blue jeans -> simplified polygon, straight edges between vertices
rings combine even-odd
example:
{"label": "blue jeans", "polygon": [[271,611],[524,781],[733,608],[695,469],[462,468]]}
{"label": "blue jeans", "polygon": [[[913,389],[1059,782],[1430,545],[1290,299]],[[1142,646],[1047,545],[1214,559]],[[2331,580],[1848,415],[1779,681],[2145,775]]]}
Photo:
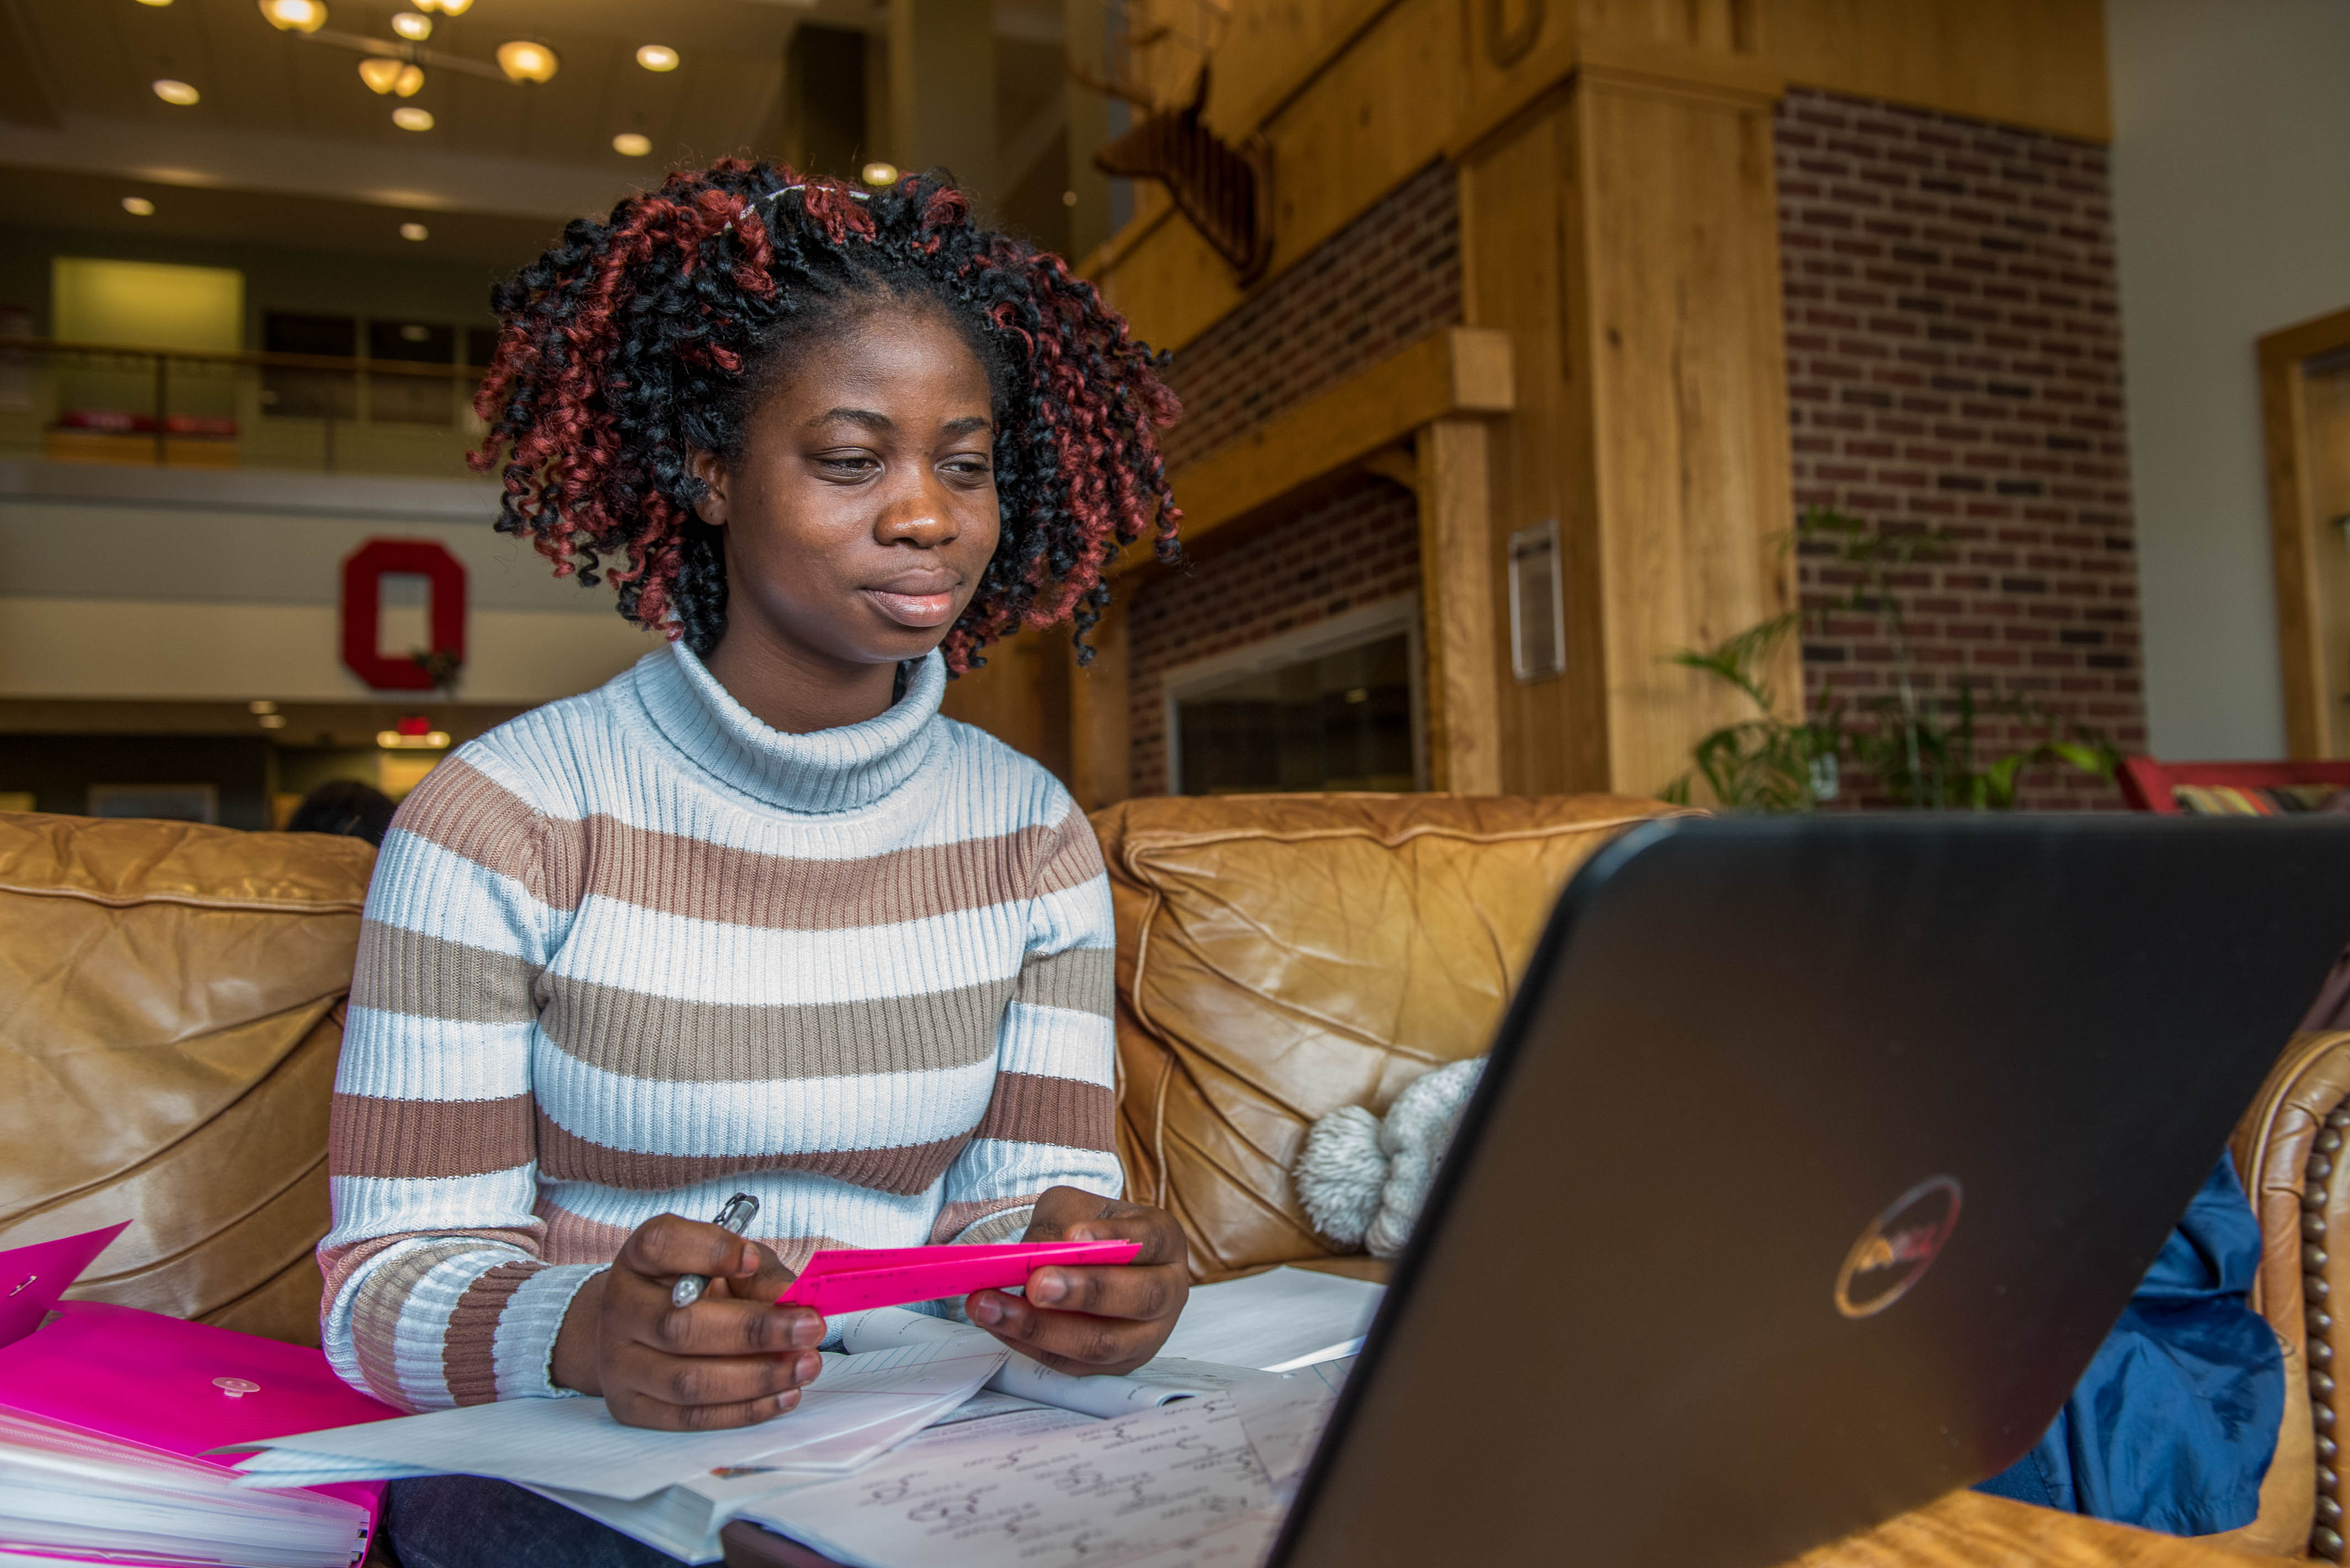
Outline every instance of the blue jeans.
{"label": "blue jeans", "polygon": [[474,1477],[450,1475],[392,1481],[388,1489],[382,1521],[385,1534],[402,1568],[676,1568],[680,1561],[512,1483]]}

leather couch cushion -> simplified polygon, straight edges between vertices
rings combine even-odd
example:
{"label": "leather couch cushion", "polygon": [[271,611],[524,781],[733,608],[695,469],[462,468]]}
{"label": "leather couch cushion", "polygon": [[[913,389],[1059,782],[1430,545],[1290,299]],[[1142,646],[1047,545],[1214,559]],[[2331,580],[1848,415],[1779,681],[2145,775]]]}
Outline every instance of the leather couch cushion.
{"label": "leather couch cushion", "polygon": [[1590,853],[1635,822],[1672,810],[1653,801],[1595,795],[1538,798],[1343,794],[1157,798],[1121,803],[1094,816],[1110,873],[1118,922],[1119,1141],[1131,1196],[1170,1209],[1188,1231],[1194,1276],[1209,1281],[1267,1264],[1329,1257],[1340,1251],[1311,1231],[1286,1174],[1311,1121],[1345,1104],[1380,1111],[1421,1072],[1483,1051],[1560,887]]}
{"label": "leather couch cushion", "polygon": [[174,823],[0,813],[0,1247],[133,1220],[71,1294],[173,1314],[286,1340],[316,1345],[319,1278],[311,1252],[328,1223],[324,1155],[329,1099],[372,849],[359,840],[313,835],[255,834]]}

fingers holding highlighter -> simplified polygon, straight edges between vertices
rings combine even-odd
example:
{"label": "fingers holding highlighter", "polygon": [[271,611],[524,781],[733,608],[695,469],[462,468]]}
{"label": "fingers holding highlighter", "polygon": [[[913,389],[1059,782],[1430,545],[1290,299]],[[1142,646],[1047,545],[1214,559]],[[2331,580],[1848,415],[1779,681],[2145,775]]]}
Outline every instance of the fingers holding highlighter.
{"label": "fingers holding highlighter", "polygon": [[627,1425],[677,1430],[709,1430],[755,1424],[791,1410],[822,1367],[816,1349],[827,1331],[822,1316],[807,1307],[775,1304],[795,1277],[770,1250],[738,1235],[757,1210],[756,1200],[739,1194],[712,1223],[658,1215],[632,1231],[610,1269],[582,1285],[557,1336],[552,1372],[557,1386],[604,1397],[615,1418]]}
{"label": "fingers holding highlighter", "polygon": [[1032,1272],[1021,1297],[993,1290],[972,1293],[964,1303],[970,1320],[1030,1358],[1076,1376],[1128,1372],[1152,1358],[1170,1334],[1188,1296],[1189,1273],[1184,1237],[1178,1221],[1159,1209],[1107,1199],[1070,1187],[1055,1187],[1039,1199],[1024,1241],[1128,1241],[1141,1248],[1129,1264],[1082,1267],[1050,1265]]}

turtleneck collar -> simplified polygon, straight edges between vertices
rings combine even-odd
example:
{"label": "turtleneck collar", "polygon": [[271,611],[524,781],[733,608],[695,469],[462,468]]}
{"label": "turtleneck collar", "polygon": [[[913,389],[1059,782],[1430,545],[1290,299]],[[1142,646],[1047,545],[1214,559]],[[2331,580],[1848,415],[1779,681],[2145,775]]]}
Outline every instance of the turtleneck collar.
{"label": "turtleneck collar", "polygon": [[861,723],[797,735],[772,729],[743,707],[681,641],[644,657],[632,671],[637,693],[654,728],[694,763],[734,789],[780,809],[810,815],[854,810],[879,801],[906,781],[928,757],[938,732],[933,720],[942,699],[946,680],[942,657],[935,650],[911,668],[903,696],[879,716]]}

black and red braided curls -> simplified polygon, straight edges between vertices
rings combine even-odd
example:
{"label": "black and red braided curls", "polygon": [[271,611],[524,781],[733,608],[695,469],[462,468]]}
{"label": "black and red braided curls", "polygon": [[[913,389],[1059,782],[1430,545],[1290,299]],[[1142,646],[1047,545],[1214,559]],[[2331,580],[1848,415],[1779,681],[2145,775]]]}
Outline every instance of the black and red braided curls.
{"label": "black and red braided curls", "polygon": [[574,221],[555,247],[492,293],[503,327],[494,364],[473,404],[490,428],[473,465],[503,472],[501,531],[529,537],[562,574],[616,585],[620,614],[708,654],[724,632],[727,591],[721,535],[694,511],[708,492],[689,467],[697,451],[735,460],[754,403],[813,337],[877,303],[938,307],[977,353],[994,390],[1001,541],[972,599],[942,644],[951,671],[977,666],[983,645],[1021,629],[1074,622],[1078,647],[1109,599],[1103,571],[1118,549],[1154,531],[1160,557],[1173,559],[1179,521],[1154,434],[1180,413],[1150,351],[1061,259],[974,224],[959,191],[922,175],[869,192],[771,165],[726,161],[620,202],[607,222]]}

